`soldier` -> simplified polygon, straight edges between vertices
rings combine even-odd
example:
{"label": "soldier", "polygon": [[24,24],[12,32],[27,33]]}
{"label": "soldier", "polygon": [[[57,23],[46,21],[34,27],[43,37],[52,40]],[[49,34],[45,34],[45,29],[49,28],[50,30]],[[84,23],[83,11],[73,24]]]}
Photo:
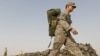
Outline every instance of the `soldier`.
{"label": "soldier", "polygon": [[64,43],[66,49],[72,54],[75,56],[82,56],[82,52],[80,50],[77,46],[76,42],[75,41],[72,37],[70,33],[70,32],[75,35],[79,34],[78,33],[77,30],[72,27],[71,26],[72,21],[71,20],[70,12],[72,12],[76,7],[75,3],[73,2],[68,2],[65,7],[65,11],[64,12],[60,12],[62,13],[58,16],[59,21],[58,19],[58,23],[55,31],[55,36],[54,40],[53,47],[49,55],[50,56],[57,56],[57,55],[60,50],[60,49]]}
{"label": "soldier", "polygon": [[7,56],[7,48],[5,48],[5,51],[3,56]]}
{"label": "soldier", "polygon": [[24,56],[23,52],[21,51],[22,52],[18,55],[20,56]]}

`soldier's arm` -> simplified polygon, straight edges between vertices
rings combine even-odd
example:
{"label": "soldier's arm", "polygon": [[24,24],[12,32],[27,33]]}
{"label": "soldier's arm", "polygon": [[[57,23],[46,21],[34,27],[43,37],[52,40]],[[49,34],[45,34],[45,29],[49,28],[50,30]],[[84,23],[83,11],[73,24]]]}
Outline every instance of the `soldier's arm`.
{"label": "soldier's arm", "polygon": [[77,33],[79,32],[75,29],[70,26],[72,25],[69,25],[66,21],[62,20],[61,20],[60,24],[61,24],[63,28],[67,31],[70,31],[75,35],[79,34]]}
{"label": "soldier's arm", "polygon": [[63,28],[67,31],[71,30],[72,29],[71,25],[69,25],[66,21],[62,20],[60,20],[61,22],[60,23]]}
{"label": "soldier's arm", "polygon": [[62,14],[59,16],[60,21],[61,22],[59,22],[62,27],[67,31],[71,30],[72,29],[71,24],[70,26],[66,20],[65,21],[66,15]]}

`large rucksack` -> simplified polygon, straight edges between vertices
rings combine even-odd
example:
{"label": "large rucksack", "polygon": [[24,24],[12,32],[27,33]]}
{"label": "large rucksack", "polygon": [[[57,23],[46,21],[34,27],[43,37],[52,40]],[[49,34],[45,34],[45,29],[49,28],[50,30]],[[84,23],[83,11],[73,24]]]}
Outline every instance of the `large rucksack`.
{"label": "large rucksack", "polygon": [[[52,41],[52,37],[55,36],[54,32],[55,34],[55,30],[58,22],[58,17],[57,19],[58,15],[62,12],[61,11],[58,7],[57,9],[51,9],[47,10],[47,14],[49,27],[49,36],[51,36],[51,39]],[[48,46],[49,48],[51,44],[51,40],[50,42]]]}
{"label": "large rucksack", "polygon": [[51,9],[47,10],[47,14],[49,27],[49,36],[54,37],[52,36],[56,36],[54,35],[57,24],[58,20],[57,17],[61,12],[62,11],[58,8],[56,9]]}

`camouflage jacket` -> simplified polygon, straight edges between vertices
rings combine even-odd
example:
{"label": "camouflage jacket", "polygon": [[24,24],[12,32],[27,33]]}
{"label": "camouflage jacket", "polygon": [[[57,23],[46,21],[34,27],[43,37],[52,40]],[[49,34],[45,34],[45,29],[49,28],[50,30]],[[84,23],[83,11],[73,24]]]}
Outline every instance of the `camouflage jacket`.
{"label": "camouflage jacket", "polygon": [[66,32],[70,30],[71,29],[71,25],[72,21],[71,20],[71,16],[70,18],[71,15],[65,12],[62,12],[57,18],[59,19],[58,24],[56,28],[56,32],[55,30],[56,33],[60,33],[64,31]]}

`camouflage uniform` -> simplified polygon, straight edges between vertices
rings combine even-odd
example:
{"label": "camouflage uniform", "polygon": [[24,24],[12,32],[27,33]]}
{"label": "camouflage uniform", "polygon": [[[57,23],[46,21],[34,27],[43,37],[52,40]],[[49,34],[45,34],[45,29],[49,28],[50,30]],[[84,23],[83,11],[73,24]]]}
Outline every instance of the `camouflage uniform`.
{"label": "camouflage uniform", "polygon": [[5,51],[3,56],[7,56],[7,48],[5,48]]}
{"label": "camouflage uniform", "polygon": [[70,14],[63,12],[59,15],[61,16],[58,16],[59,19],[58,24],[56,28],[54,41],[53,46],[53,48],[49,55],[50,56],[57,56],[57,55],[60,50],[60,49],[64,43],[66,49],[68,49],[68,51],[72,52],[70,53],[76,56],[82,56],[82,54],[80,50],[77,46],[76,42],[75,41],[70,34],[70,31],[69,30],[71,29],[71,25],[72,21],[71,22]]}

